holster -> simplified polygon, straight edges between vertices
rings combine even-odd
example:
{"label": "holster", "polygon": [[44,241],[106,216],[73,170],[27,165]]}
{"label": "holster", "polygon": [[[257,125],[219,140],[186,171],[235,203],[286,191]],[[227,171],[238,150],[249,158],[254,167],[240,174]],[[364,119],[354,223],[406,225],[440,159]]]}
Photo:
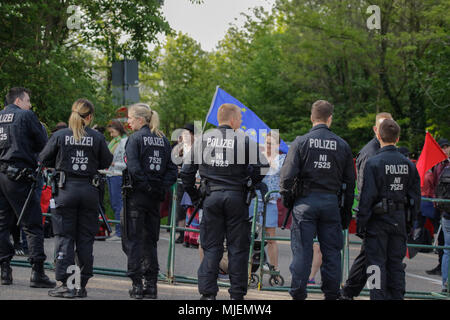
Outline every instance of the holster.
{"label": "holster", "polygon": [[122,189],[123,201],[122,220],[123,236],[126,240],[128,237],[128,227],[127,223],[128,207],[128,197],[129,193],[132,189],[132,181],[131,176],[127,168],[122,173]]}
{"label": "holster", "polygon": [[106,179],[106,177],[104,175],[100,174],[96,174],[92,176],[91,184],[95,187],[98,188]]}
{"label": "holster", "polygon": [[372,208],[372,212],[377,215],[381,215],[395,212],[396,211],[404,211],[406,207],[404,202],[393,202],[391,199],[383,198],[380,202],[376,203]]}
{"label": "holster", "polygon": [[341,186],[341,188],[338,193],[338,205],[341,218],[341,221],[343,226],[348,227],[346,226],[351,220],[351,213],[352,212],[348,213],[345,211],[345,194],[347,187],[347,186],[344,182]]}
{"label": "holster", "polygon": [[51,188],[52,192],[52,197],[55,197],[58,193],[58,189],[57,182],[59,178],[58,173],[56,172],[48,172],[47,175],[47,186],[48,184]]}
{"label": "holster", "polygon": [[57,182],[57,188],[60,189],[64,189],[64,188],[66,181],[66,175],[64,171],[57,171],[56,174],[55,178]]}
{"label": "holster", "polygon": [[413,198],[409,198],[409,196],[406,200],[407,205],[405,214],[406,224],[407,227],[410,228],[413,226],[413,222],[415,218],[414,213],[413,215],[413,210],[415,210],[415,202]]}
{"label": "holster", "polygon": [[296,180],[294,180],[293,191],[294,189],[294,195],[295,199],[300,198],[298,197],[303,197],[307,196],[310,192],[310,183],[303,180],[300,180],[299,178]]}
{"label": "holster", "polygon": [[200,186],[199,190],[201,199],[203,199],[211,193],[210,187],[207,180],[205,179],[204,179],[200,181]]}
{"label": "holster", "polygon": [[30,168],[17,168],[13,166],[6,163],[2,163],[0,166],[0,172],[4,173],[11,181],[16,181],[14,182],[23,181],[31,182],[36,179],[34,175],[34,170]]}
{"label": "holster", "polygon": [[256,192],[255,187],[251,178],[248,178],[245,186],[244,199],[247,206],[250,206],[252,199],[256,196]]}

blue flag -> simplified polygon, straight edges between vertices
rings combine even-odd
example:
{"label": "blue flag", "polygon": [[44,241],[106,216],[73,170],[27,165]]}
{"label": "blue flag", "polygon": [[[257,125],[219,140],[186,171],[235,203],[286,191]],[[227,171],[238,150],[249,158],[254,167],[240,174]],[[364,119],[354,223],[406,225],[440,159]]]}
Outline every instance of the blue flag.
{"label": "blue flag", "polygon": [[[217,114],[218,110],[221,105],[225,103],[229,103],[233,104],[237,106],[241,109],[242,118],[241,129],[246,132],[249,136],[259,143],[264,145],[266,134],[270,132],[271,130],[256,114],[244,105],[242,103],[219,87],[218,86],[214,97],[208,114],[206,120],[206,122],[210,123],[218,127]],[[280,139],[280,151],[284,153],[288,153],[288,147],[284,141]],[[261,132],[258,130],[267,130]]]}

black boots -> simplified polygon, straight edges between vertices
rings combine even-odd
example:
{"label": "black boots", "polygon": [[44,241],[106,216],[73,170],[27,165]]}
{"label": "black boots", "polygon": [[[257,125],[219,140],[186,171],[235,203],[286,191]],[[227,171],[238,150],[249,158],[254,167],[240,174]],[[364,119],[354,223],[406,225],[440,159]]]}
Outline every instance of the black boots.
{"label": "black boots", "polygon": [[184,241],[184,231],[182,231],[179,236],[175,241],[175,243],[183,243]]}
{"label": "black boots", "polygon": [[54,288],[57,284],[53,281],[52,281],[45,275],[44,270],[43,262],[37,262],[32,264],[32,269],[30,281],[30,287],[37,288]]}
{"label": "black boots", "polygon": [[132,287],[129,291],[129,294],[131,298],[138,299],[156,299],[157,297],[157,280],[145,280],[144,286],[142,283],[142,279],[134,278],[136,279],[132,279],[133,283],[132,282]]}
{"label": "black boots", "polygon": [[[30,287],[39,288],[54,288],[56,284],[55,282],[50,280],[45,274],[44,271],[43,262],[39,262],[32,265],[32,269],[30,281]],[[10,266],[10,262],[3,262],[1,265],[1,285],[12,285],[12,270]]]}
{"label": "black boots", "polygon": [[441,264],[440,264],[434,268],[430,270],[426,270],[425,272],[430,275],[436,275],[441,276]]}
{"label": "black boots", "polygon": [[4,285],[11,285],[13,280],[12,277],[12,270],[10,266],[10,262],[8,261],[6,262],[2,262],[1,265],[1,284]]}
{"label": "black boots", "polygon": [[145,280],[144,286],[143,289],[143,295],[145,299],[157,299],[157,280]]}
{"label": "black boots", "polygon": [[129,291],[129,294],[131,298],[138,299],[143,299],[143,290],[142,279],[138,278],[140,279],[132,279],[133,283],[132,282],[132,287]]}

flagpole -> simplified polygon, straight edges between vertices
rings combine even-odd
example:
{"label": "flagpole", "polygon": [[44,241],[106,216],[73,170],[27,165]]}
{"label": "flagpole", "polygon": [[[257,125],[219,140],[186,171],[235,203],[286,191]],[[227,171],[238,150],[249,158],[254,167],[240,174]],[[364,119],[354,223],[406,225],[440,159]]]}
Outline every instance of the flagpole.
{"label": "flagpole", "polygon": [[217,96],[218,90],[220,86],[218,86],[220,85],[216,86],[216,90],[214,95],[208,112],[206,116],[204,126],[203,124],[202,132],[204,131],[206,126],[207,120],[213,108],[215,100]]}

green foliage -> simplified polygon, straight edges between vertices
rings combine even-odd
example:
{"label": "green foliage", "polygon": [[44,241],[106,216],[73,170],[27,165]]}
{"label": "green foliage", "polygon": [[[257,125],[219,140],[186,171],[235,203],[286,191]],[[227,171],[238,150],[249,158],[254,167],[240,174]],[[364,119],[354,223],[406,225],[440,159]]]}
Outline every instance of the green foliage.
{"label": "green foliage", "polygon": [[[1,1],[0,6],[0,15],[2,19],[2,28],[0,36],[0,95],[4,96],[10,87],[19,86],[29,87],[32,91],[32,104],[39,117],[51,128],[59,121],[67,121],[72,104],[76,99],[84,97],[93,101],[96,108],[96,121],[105,124],[113,115],[115,107],[111,103],[111,63],[124,57],[138,59],[143,63],[151,64],[151,56],[148,50],[148,44],[156,39],[156,34],[170,31],[169,27],[161,13],[162,1],[150,0],[141,0],[125,1],[121,0],[69,1],[50,0],[45,2],[39,1]],[[78,6],[81,16],[79,27],[69,29],[68,24],[74,13],[68,10],[70,5]]]}
{"label": "green foliage", "polygon": [[[450,8],[450,0],[382,0],[369,2],[356,0],[333,1],[278,0],[272,12],[266,12],[261,8],[254,8],[254,17],[246,16],[247,20],[242,29],[232,25],[216,50],[209,54],[185,55],[175,55],[173,48],[164,47],[166,51],[161,51],[161,63],[157,72],[164,85],[155,88],[155,102],[164,117],[176,118],[186,114],[203,116],[208,108],[216,84],[220,86],[254,111],[272,128],[278,128],[284,140],[291,141],[298,135],[306,133],[310,128],[310,107],[315,100],[326,99],[335,105],[332,129],[349,142],[355,154],[373,135],[372,126],[378,112],[390,112],[402,127],[401,144],[409,147],[413,153],[421,150],[427,129],[437,138],[450,135],[448,104],[449,80],[449,20],[446,14]],[[199,87],[195,92],[185,97],[185,88],[193,86],[196,81],[182,83],[174,81],[168,74],[181,76],[174,66],[168,68],[167,60],[178,58],[179,65],[196,65],[203,70],[183,67],[183,72],[198,80],[199,73],[214,83]],[[366,21],[370,15],[365,12],[369,5],[378,5],[381,9],[381,30],[367,30]],[[202,102],[193,106],[188,103],[192,98]],[[175,109],[175,101],[182,103]],[[182,124],[181,119],[172,122]],[[173,46],[170,40],[166,46]],[[184,47],[178,42],[180,50]],[[190,42],[185,37],[183,42]]]}
{"label": "green foliage", "polygon": [[[217,84],[258,114],[271,128],[278,129],[286,142],[310,130],[310,107],[315,100],[326,99],[335,105],[332,129],[349,142],[355,154],[373,135],[374,116],[379,112],[391,112],[402,128],[401,143],[417,153],[422,147],[426,129],[436,138],[450,137],[450,114],[449,110],[450,74],[449,18],[450,0],[376,0],[372,1],[348,0],[334,1],[277,0],[271,13],[255,7],[252,16],[247,15],[243,27],[231,26],[215,51],[206,52],[186,34],[172,32],[161,11],[163,0],[140,0],[20,1],[5,0],[0,3],[3,30],[0,34],[0,95],[4,95],[11,86],[26,86],[33,90],[32,102],[38,115],[51,127],[58,121],[67,120],[72,102],[81,97],[91,99],[96,107],[96,121],[103,124],[112,117],[115,109],[111,102],[111,63],[124,58],[135,58],[140,61],[141,97],[159,112],[162,129],[168,134],[188,121],[204,120]],[[381,30],[367,30],[368,5],[378,5],[381,9]],[[80,28],[69,30],[66,23],[72,14],[67,12],[69,5],[78,5],[82,13]],[[170,35],[163,44],[158,44],[155,37],[159,32]],[[193,4],[202,4],[202,0],[188,0]],[[149,43],[157,44],[156,49],[149,50]]]}
{"label": "green foliage", "polygon": [[215,87],[209,68],[210,67],[207,53],[202,50],[199,44],[185,34],[179,33],[176,36],[167,38],[166,44],[156,50],[159,54],[156,59],[157,63],[157,67],[149,70],[142,82],[148,89],[148,98],[151,104],[160,114],[161,128],[168,134],[177,128],[181,128],[186,122],[192,122],[196,120],[203,121],[209,108],[210,103]]}

